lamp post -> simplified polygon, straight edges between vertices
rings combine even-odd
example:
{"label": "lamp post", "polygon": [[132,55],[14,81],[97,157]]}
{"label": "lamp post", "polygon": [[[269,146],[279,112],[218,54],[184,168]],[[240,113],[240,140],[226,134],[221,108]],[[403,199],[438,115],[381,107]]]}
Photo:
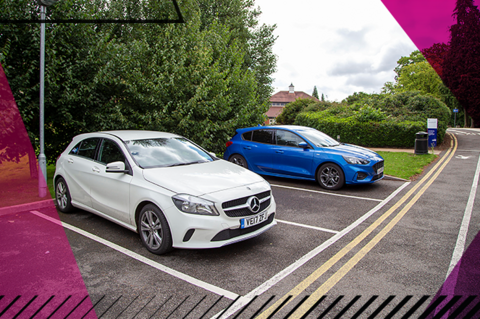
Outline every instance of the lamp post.
{"label": "lamp post", "polygon": [[[47,186],[46,157],[44,151],[44,86],[45,52],[45,23],[43,22],[41,23],[40,38],[40,132],[39,136],[40,142],[40,152],[38,157],[39,167],[42,174],[38,174],[39,197],[45,197],[47,194]],[[40,14],[40,19],[44,21],[46,17],[46,8],[49,6],[54,4],[57,0],[38,0],[38,5],[39,3],[41,11]]]}

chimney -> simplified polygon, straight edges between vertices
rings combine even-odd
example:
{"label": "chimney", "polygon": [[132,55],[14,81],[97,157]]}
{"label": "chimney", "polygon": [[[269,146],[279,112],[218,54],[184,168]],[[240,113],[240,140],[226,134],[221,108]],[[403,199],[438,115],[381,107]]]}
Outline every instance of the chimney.
{"label": "chimney", "polygon": [[289,87],[289,93],[294,93],[294,89],[293,82]]}

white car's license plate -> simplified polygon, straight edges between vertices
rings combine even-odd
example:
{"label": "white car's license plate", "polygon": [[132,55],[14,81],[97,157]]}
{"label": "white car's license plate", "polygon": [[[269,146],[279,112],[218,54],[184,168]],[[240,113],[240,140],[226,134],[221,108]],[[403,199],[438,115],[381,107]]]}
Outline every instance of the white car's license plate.
{"label": "white car's license plate", "polygon": [[242,229],[250,227],[258,224],[266,220],[267,218],[267,212],[263,212],[263,213],[256,215],[252,217],[246,218],[240,220],[241,228]]}
{"label": "white car's license plate", "polygon": [[384,167],[382,167],[377,170],[377,174],[379,174],[383,172],[384,171]]}

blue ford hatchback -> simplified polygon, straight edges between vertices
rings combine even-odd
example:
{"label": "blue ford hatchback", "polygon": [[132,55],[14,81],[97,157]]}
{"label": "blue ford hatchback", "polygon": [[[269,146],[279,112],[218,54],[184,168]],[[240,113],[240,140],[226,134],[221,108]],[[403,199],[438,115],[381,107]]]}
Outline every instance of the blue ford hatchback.
{"label": "blue ford hatchback", "polygon": [[384,162],[383,158],[375,152],[358,146],[341,143],[327,135],[315,129],[301,126],[260,126],[248,128],[237,129],[234,137],[226,143],[227,148],[223,158],[251,170],[259,174],[266,175],[307,180],[316,180],[323,188],[333,190],[339,189],[346,184],[362,184],[375,182],[383,178]]}

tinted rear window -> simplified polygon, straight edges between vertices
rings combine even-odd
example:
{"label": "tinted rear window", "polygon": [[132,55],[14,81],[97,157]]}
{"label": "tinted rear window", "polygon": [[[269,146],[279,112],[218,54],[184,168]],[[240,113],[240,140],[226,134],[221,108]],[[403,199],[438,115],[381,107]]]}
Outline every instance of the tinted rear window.
{"label": "tinted rear window", "polygon": [[248,131],[250,132],[243,133],[242,136],[243,140],[251,141],[252,135],[252,131]]}
{"label": "tinted rear window", "polygon": [[272,144],[273,142],[274,131],[272,130],[255,130],[257,131],[253,131],[253,134],[252,141],[261,143]]}

